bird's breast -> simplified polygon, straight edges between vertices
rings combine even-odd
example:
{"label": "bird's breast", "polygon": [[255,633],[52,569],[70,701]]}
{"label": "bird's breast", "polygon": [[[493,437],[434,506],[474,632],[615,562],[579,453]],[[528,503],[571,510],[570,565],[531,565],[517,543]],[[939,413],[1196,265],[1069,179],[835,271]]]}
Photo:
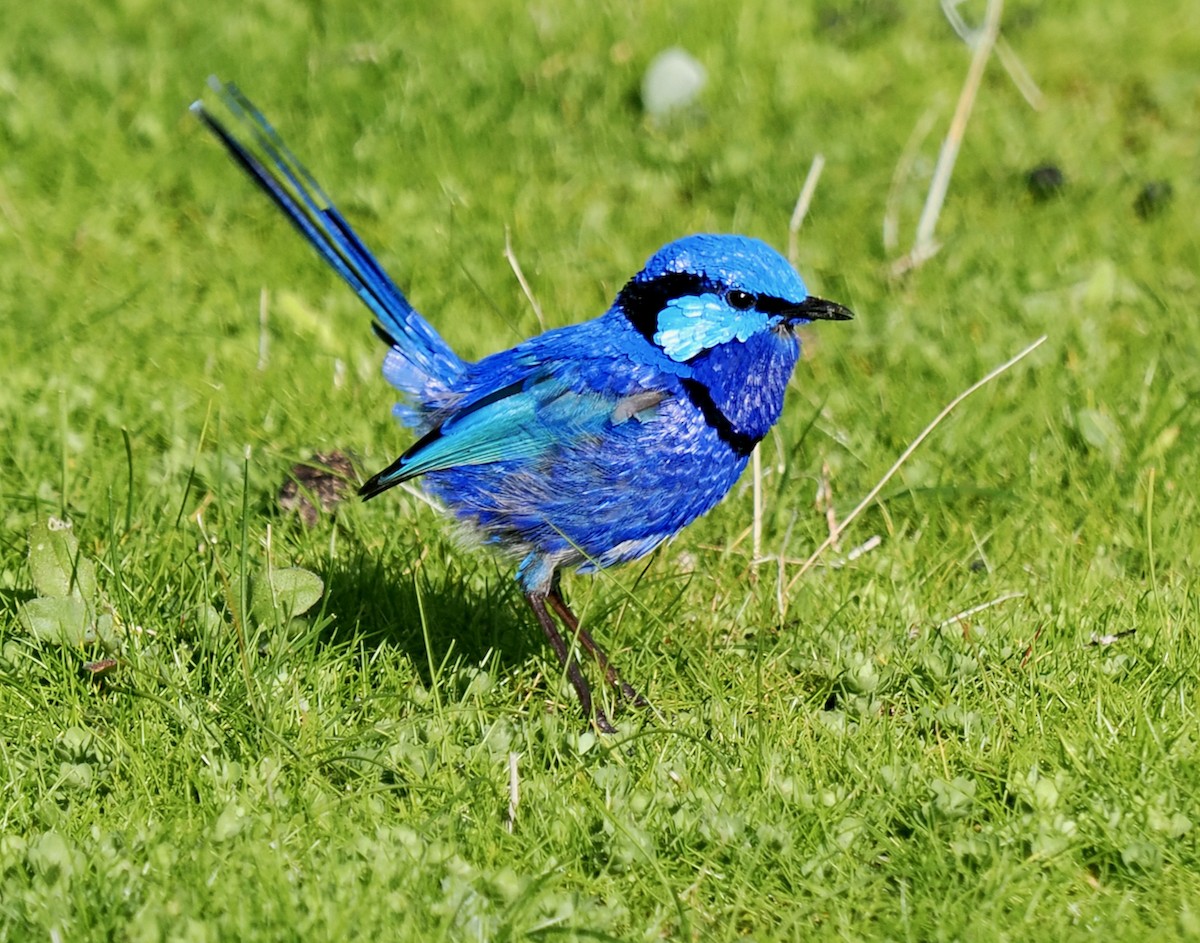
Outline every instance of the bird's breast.
{"label": "bird's breast", "polygon": [[786,388],[799,354],[798,344],[794,337],[765,331],[744,342],[733,341],[706,352],[691,362],[691,375],[682,381],[683,389],[692,405],[722,441],[738,454],[747,455],[777,421],[782,411]]}

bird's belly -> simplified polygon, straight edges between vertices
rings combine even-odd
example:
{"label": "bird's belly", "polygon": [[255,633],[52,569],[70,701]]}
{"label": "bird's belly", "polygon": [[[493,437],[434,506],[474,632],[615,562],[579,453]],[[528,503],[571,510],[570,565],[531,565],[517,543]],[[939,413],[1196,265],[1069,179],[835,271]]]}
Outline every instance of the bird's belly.
{"label": "bird's belly", "polygon": [[639,558],[717,504],[732,487],[746,466],[747,458],[736,454],[696,412],[670,407],[649,423],[632,420],[613,427],[607,435],[553,450],[536,458],[460,467],[426,474],[424,484],[456,517],[481,535],[484,541],[523,555],[534,552],[565,566],[580,564],[585,569],[603,567]]}

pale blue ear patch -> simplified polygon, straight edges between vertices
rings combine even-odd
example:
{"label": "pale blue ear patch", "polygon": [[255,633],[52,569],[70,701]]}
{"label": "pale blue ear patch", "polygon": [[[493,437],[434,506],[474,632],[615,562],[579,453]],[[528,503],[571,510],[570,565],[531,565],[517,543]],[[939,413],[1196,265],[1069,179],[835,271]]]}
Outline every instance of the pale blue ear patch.
{"label": "pale blue ear patch", "polygon": [[754,334],[767,328],[776,318],[753,309],[741,311],[733,309],[716,293],[707,293],[670,299],[658,315],[656,332],[652,338],[674,362],[685,362],[703,351],[734,340],[745,342]]}

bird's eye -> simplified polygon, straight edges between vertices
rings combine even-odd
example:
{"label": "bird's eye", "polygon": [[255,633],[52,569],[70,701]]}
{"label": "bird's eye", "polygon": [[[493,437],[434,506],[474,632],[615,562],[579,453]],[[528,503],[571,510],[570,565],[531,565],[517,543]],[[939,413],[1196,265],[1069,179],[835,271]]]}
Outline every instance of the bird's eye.
{"label": "bird's eye", "polygon": [[748,310],[755,306],[756,300],[754,295],[744,291],[735,289],[728,292],[726,296],[727,302],[734,308],[738,310]]}

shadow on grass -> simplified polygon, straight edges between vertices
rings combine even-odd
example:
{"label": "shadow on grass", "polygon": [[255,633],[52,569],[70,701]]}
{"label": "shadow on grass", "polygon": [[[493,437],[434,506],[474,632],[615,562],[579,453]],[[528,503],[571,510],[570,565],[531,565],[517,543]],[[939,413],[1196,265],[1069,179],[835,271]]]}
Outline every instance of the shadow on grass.
{"label": "shadow on grass", "polygon": [[394,561],[380,559],[363,550],[339,559],[335,566],[322,574],[326,582],[323,610],[331,620],[321,639],[328,645],[357,641],[369,649],[392,646],[407,656],[425,684],[430,684],[430,665],[459,662],[476,666],[486,661],[502,672],[548,655],[536,623],[515,583],[498,571],[481,581],[479,573],[489,566],[485,558],[456,560],[439,573],[430,568],[397,567]]}

